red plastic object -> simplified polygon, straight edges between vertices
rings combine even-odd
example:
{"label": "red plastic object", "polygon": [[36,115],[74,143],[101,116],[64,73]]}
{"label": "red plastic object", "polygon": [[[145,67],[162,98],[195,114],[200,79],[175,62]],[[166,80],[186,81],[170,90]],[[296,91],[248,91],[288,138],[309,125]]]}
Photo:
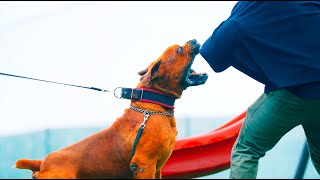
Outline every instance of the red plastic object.
{"label": "red plastic object", "polygon": [[230,160],[231,150],[234,143],[238,135],[244,119],[246,115],[246,111],[241,114],[235,118],[225,124],[214,130],[208,133],[202,135],[180,139],[176,143],[172,154],[165,165],[162,171],[162,177],[166,179],[169,178],[194,178],[211,174],[216,173],[229,168],[230,164]]}

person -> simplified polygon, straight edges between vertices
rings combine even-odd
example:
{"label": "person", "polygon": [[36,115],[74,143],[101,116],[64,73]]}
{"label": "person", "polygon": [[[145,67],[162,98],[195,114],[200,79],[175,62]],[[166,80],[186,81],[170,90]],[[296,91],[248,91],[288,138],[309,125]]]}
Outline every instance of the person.
{"label": "person", "polygon": [[273,148],[285,134],[298,125],[302,125],[306,137],[311,159],[316,170],[320,175],[320,1],[280,1],[276,2],[250,1],[240,1],[235,4],[229,17],[218,26],[200,48],[200,54],[216,73],[224,71],[231,66],[259,82],[265,85],[264,92],[247,110],[246,116],[231,152],[230,178],[235,179],[245,178],[249,179],[257,177],[259,159],[263,157],[265,153]]}

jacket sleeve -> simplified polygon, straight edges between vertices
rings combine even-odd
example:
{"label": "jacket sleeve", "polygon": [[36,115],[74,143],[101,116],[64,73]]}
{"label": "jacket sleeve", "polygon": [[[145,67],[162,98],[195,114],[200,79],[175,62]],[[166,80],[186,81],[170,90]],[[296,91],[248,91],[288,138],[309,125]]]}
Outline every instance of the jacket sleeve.
{"label": "jacket sleeve", "polygon": [[221,72],[225,70],[232,65],[233,53],[238,43],[237,40],[240,38],[237,38],[239,34],[237,34],[238,32],[238,26],[237,22],[231,19],[228,19],[224,21],[213,31],[213,33],[203,44],[200,49],[200,53],[202,57],[206,60],[212,69],[216,72]]}

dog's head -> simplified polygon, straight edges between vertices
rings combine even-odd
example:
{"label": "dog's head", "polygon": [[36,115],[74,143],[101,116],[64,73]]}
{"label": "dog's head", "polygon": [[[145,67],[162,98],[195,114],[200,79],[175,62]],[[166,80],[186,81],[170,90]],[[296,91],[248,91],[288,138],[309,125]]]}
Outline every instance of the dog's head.
{"label": "dog's head", "polygon": [[182,46],[178,45],[174,45],[167,48],[159,58],[153,62],[145,69],[139,72],[138,74],[141,75],[140,82],[138,85],[138,88],[146,88],[155,89],[162,92],[172,96],[176,98],[180,98],[183,90],[190,86],[195,86],[200,85],[205,83],[208,77],[207,73],[197,73],[191,69],[191,65],[192,65],[196,55],[199,53],[199,49],[201,45],[194,39],[187,42]]}

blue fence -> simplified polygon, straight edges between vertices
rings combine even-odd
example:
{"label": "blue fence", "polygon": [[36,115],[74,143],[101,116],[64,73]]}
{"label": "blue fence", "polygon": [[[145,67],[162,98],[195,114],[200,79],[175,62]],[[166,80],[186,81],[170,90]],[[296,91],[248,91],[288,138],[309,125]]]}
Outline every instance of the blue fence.
{"label": "blue fence", "polygon": [[[12,167],[18,159],[24,158],[33,159],[42,159],[49,153],[67,146],[103,129],[105,127],[98,127],[94,128],[76,128],[54,129],[49,129],[36,132],[4,137],[0,137],[0,178],[11,179],[31,179],[31,171],[27,170],[16,169]],[[283,137],[273,149],[267,153],[265,157],[260,160],[259,167],[258,178],[293,179],[295,174],[303,147],[305,139],[304,133],[302,127],[298,126]],[[211,118],[192,120],[185,118],[177,120],[178,130],[178,139],[184,137],[193,136],[208,132],[223,124],[231,118],[215,120]],[[306,179],[319,179],[320,177],[314,168],[309,159],[304,177]],[[230,170],[226,170],[212,175],[197,178],[199,179],[208,178],[228,179]]]}
{"label": "blue fence", "polygon": [[4,178],[17,179],[22,178],[24,179],[31,178],[31,171],[13,168],[13,166],[17,160],[22,158],[35,159],[42,159],[49,153],[71,144],[81,139],[98,131],[103,128],[71,128],[69,129],[50,129],[42,131],[20,135],[5,137],[0,138],[0,146],[1,144],[0,152],[1,156],[0,169],[0,178]]}

